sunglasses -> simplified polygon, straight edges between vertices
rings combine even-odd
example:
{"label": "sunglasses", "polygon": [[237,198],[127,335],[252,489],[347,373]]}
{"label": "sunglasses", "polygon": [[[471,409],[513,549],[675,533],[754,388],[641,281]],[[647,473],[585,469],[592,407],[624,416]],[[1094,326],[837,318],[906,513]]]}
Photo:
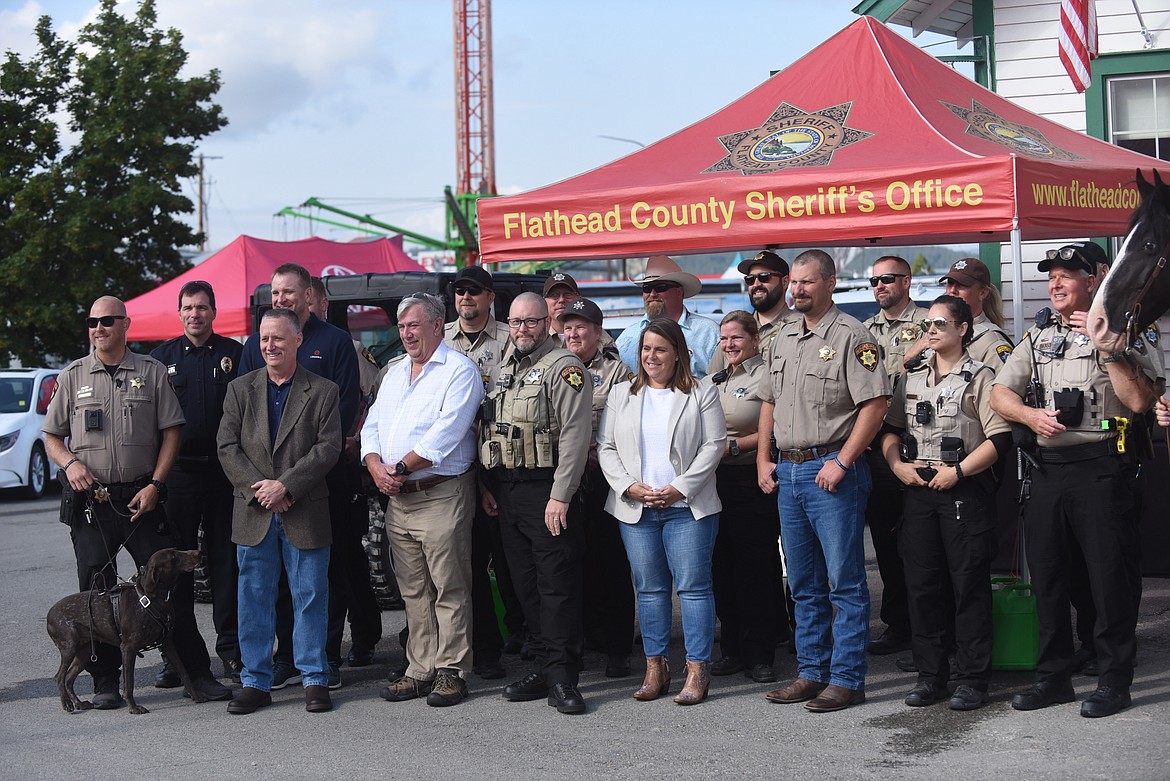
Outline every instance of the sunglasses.
{"label": "sunglasses", "polygon": [[478,296],[484,292],[482,288],[474,287],[457,287],[453,289],[456,296]]}
{"label": "sunglasses", "polygon": [[750,286],[754,284],[757,280],[765,285],[774,278],[779,278],[782,276],[773,272],[762,272],[757,274],[748,274],[744,276],[744,280],[745,284]]}
{"label": "sunglasses", "polygon": [[871,286],[876,288],[879,283],[888,285],[893,283],[897,278],[910,276],[906,274],[889,273],[876,276],[870,277],[869,282]]}
{"label": "sunglasses", "polygon": [[1067,247],[1057,250],[1046,250],[1046,259],[1050,261],[1060,260],[1065,261],[1079,260],[1084,265],[1095,268],[1096,263],[1089,260],[1079,253],[1077,249],[1072,247]]}
{"label": "sunglasses", "polygon": [[957,321],[951,321],[941,317],[939,318],[929,318],[921,320],[918,324],[924,332],[930,330],[932,326],[937,330],[941,332],[946,331],[948,327],[948,324],[953,322],[957,324]]}
{"label": "sunglasses", "polygon": [[126,319],[126,316],[116,315],[108,315],[100,317],[87,317],[86,322],[89,329],[97,328],[99,324],[104,327],[108,328],[113,326],[116,321]]}
{"label": "sunglasses", "polygon": [[534,329],[543,321],[547,319],[547,315],[546,317],[534,318],[509,318],[507,322],[510,328],[518,330],[523,326],[529,329]]}
{"label": "sunglasses", "polygon": [[681,285],[663,282],[661,283],[650,283],[642,285],[642,293],[647,294],[655,293],[662,294],[672,289],[681,287]]}

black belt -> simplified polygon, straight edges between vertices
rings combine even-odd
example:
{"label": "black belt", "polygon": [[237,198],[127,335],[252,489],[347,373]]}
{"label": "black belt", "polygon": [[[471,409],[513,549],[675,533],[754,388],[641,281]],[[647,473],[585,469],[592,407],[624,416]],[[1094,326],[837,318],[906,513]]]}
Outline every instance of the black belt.
{"label": "black belt", "polygon": [[845,443],[843,442],[834,443],[805,449],[796,449],[780,450],[780,456],[781,460],[790,462],[795,464],[799,464],[813,459],[822,458],[830,454],[841,450]]}
{"label": "black belt", "polygon": [[95,492],[102,488],[106,489],[109,498],[124,503],[129,502],[146,483],[140,484],[133,482],[118,482],[114,483],[95,483],[87,492],[91,498],[96,498]]}
{"label": "black belt", "polygon": [[498,467],[491,470],[492,476],[502,482],[512,483],[554,479],[556,468],[533,468],[511,469]]}
{"label": "black belt", "polygon": [[1048,448],[1040,447],[1036,448],[1036,457],[1038,462],[1055,464],[1068,463],[1074,463],[1117,454],[1114,439],[1057,448]]}
{"label": "black belt", "polygon": [[408,494],[428,490],[436,486],[461,476],[462,475],[442,475],[415,481],[405,482],[399,489],[399,494]]}

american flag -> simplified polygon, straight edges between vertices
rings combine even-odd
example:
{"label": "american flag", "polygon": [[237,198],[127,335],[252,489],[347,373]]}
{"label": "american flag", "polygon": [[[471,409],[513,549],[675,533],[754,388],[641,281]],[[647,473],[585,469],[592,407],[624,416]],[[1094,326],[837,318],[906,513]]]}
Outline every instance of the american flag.
{"label": "american flag", "polygon": [[1090,60],[1096,58],[1098,53],[1097,18],[1094,0],[1062,0],[1060,14],[1059,56],[1078,93],[1083,93],[1090,85]]}

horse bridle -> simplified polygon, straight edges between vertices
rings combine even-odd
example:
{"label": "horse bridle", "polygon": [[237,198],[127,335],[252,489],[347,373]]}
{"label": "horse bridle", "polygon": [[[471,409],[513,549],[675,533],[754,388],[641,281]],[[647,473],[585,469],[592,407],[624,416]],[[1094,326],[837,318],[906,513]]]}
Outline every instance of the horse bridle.
{"label": "horse bridle", "polygon": [[1131,311],[1127,316],[1125,331],[1127,343],[1127,347],[1133,347],[1138,336],[1139,320],[1143,300],[1155,281],[1166,265],[1168,252],[1170,245],[1166,246],[1163,250],[1152,272],[1144,285],[1139,292],[1135,300]]}

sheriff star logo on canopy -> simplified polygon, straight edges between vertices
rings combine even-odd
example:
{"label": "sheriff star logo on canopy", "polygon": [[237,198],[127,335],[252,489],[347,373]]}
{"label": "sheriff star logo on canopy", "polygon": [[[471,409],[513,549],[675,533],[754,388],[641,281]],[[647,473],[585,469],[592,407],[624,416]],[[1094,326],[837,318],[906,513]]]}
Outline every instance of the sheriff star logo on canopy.
{"label": "sheriff star logo on canopy", "polygon": [[966,133],[1006,147],[1029,158],[1066,161],[1086,159],[1081,156],[1058,147],[1046,138],[1043,132],[1033,127],[1009,121],[972,98],[970,110],[941,100],[943,105],[967,123]]}
{"label": "sheriff star logo on canopy", "polygon": [[852,105],[851,101],[809,113],[784,101],[761,126],[721,136],[717,138],[729,154],[701,173],[737,171],[744,175],[769,173],[788,168],[830,165],[835,150],[871,137],[873,133],[845,126]]}

